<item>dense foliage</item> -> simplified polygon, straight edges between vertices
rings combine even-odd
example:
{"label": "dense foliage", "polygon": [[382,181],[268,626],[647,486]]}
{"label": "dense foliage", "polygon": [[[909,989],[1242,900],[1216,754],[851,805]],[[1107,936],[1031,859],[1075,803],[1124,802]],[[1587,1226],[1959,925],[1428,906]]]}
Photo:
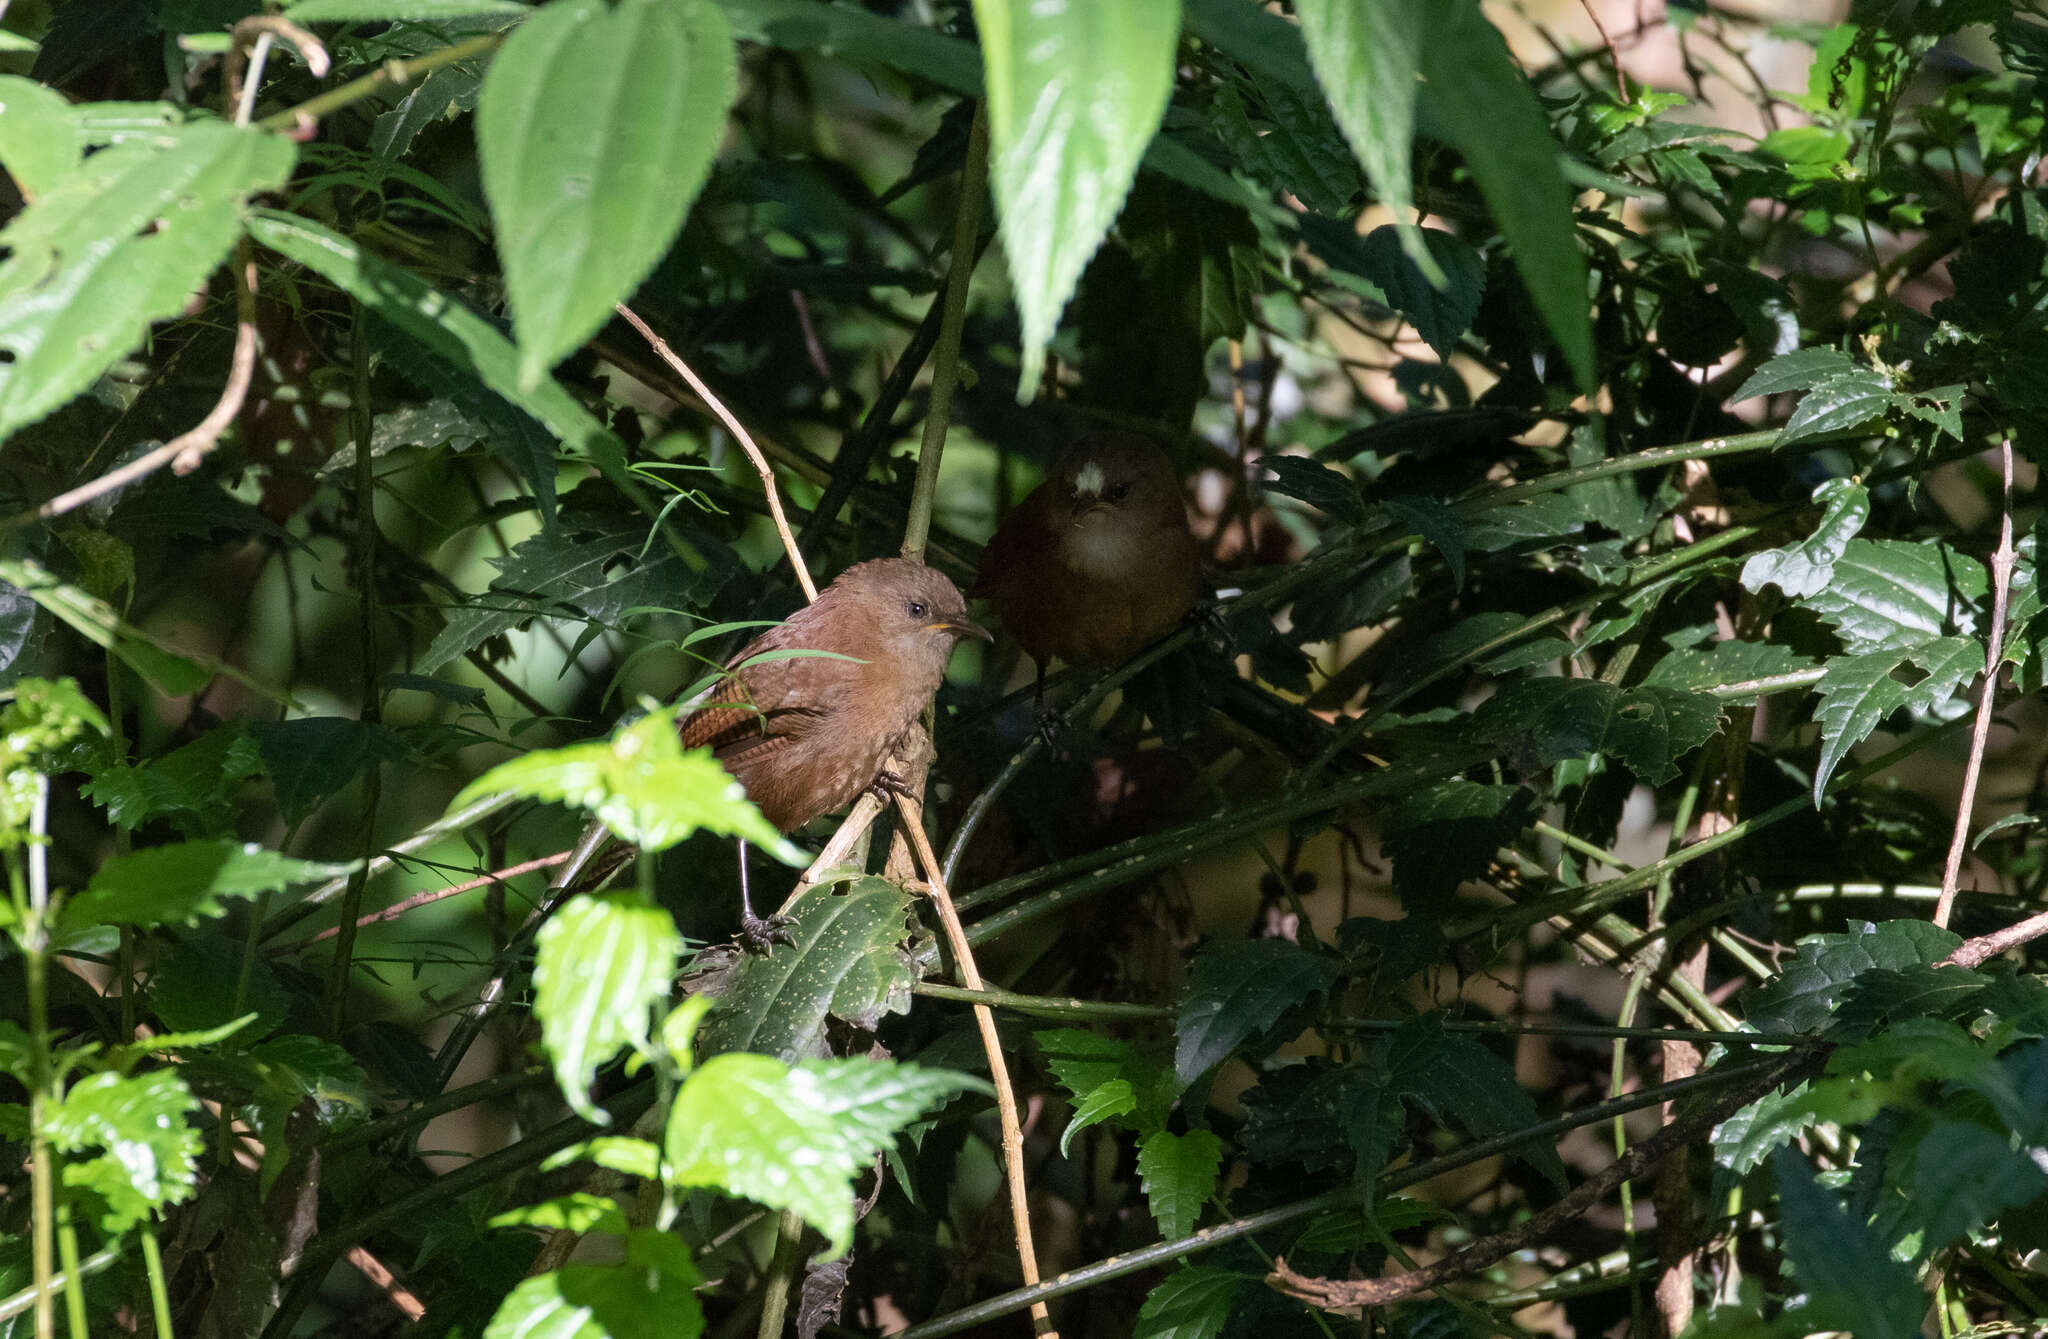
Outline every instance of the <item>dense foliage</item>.
{"label": "dense foliage", "polygon": [[[1479,0],[298,0],[15,0],[0,30],[0,811],[0,1071],[0,1324],[44,1335],[1022,1333],[1038,1303],[1066,1335],[2005,1333],[2048,1325],[2048,987],[2040,973],[2048,611],[2028,497],[2048,441],[2048,197],[2040,190],[2048,20],[2015,0],[1844,0],[1769,24],[1713,4],[1564,6],[1607,23],[1583,45]],[[821,882],[789,883],[829,831],[779,838],[706,753],[680,748],[674,708],[802,593],[769,508],[780,497],[811,574],[905,548],[966,584],[995,521],[1087,425],[1145,430],[1174,455],[1216,594],[1185,627],[1107,675],[1057,674],[1046,725],[1014,649],[962,650],[938,702],[924,816],[938,860],[883,823]],[[795,916],[794,944],[741,953],[733,837],[749,839],[755,896]],[[934,885],[950,886],[987,987],[941,934]],[[1005,1176],[1022,1162],[1032,1231],[1013,1225]]]}

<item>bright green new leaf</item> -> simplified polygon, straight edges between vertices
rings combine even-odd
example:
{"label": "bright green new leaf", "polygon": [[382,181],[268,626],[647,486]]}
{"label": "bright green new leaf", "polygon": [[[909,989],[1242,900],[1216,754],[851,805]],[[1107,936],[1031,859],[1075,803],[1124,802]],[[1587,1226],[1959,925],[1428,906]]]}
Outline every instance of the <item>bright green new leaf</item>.
{"label": "bright green new leaf", "polygon": [[1095,1124],[1134,1113],[1137,1107],[1137,1097],[1132,1083],[1128,1079],[1116,1078],[1104,1082],[1077,1099],[1073,1113],[1061,1134],[1059,1150],[1062,1157],[1070,1156],[1071,1142],[1078,1133]]}
{"label": "bright green new leaf", "polygon": [[563,904],[540,930],[536,942],[534,1009],[557,1081],[573,1110],[594,1123],[605,1124],[608,1117],[589,1100],[588,1089],[596,1069],[627,1045],[647,1049],[651,1008],[668,995],[682,944],[670,914],[637,893],[580,896]]}
{"label": "bright green new leaf", "polygon": [[976,1084],[971,1079],[944,1071],[868,1060],[807,1062],[792,1068],[769,1056],[731,1052],[708,1059],[685,1081],[672,1106],[665,1137],[669,1183],[678,1188],[710,1186],[773,1208],[793,1211],[824,1233],[835,1258],[849,1246],[854,1222],[852,1180],[900,1130],[936,1101]]}
{"label": "bright green new leaf", "polygon": [[99,1226],[111,1236],[126,1231],[158,1208],[186,1199],[197,1185],[197,1159],[205,1144],[190,1118],[198,1103],[179,1075],[166,1069],[131,1077],[109,1071],[93,1074],[73,1085],[47,1119],[44,1130],[58,1154],[67,1155],[62,1166],[64,1184],[91,1189],[105,1202]]}
{"label": "bright green new leaf", "polygon": [[61,930],[74,933],[101,924],[119,924],[145,929],[167,924],[192,924],[202,918],[220,915],[226,910],[224,899],[253,897],[300,882],[345,873],[353,866],[299,860],[255,844],[220,841],[191,841],[147,848],[108,859],[97,871],[86,889],[65,903],[58,919]]}
{"label": "bright green new leaf", "polygon": [[493,768],[467,786],[451,803],[451,813],[490,795],[504,793],[573,805],[592,814],[623,839],[654,852],[675,845],[699,829],[742,837],[789,864],[803,864],[803,853],[772,827],[707,749],[683,750],[676,728],[674,708],[653,711],[605,740],[535,751]]}
{"label": "bright green new leaf", "polygon": [[239,235],[246,197],[281,185],[291,172],[295,148],[281,136],[217,123],[194,123],[115,145],[95,154],[54,183],[0,232],[0,248],[10,253],[0,267],[0,369],[0,441],[64,404],[140,343],[152,322],[178,314],[219,264]]}
{"label": "bright green new leaf", "polygon": [[1180,0],[1089,0],[1085,3],[1034,3],[1030,0],[974,0],[985,65],[992,187],[1022,325],[1021,402],[1035,393],[1050,339],[1083,271],[1120,209],[1171,94],[1180,17]]}
{"label": "bright green new leaf", "polygon": [[683,1239],[673,1233],[641,1228],[626,1237],[626,1260],[609,1265],[573,1264],[523,1280],[506,1296],[484,1332],[484,1339],[691,1339],[703,1331],[704,1320],[696,1291],[703,1280]]}
{"label": "bright green new leaf", "polygon": [[1181,1135],[1162,1129],[1145,1136],[1139,1143],[1137,1165],[1142,1187],[1163,1239],[1171,1241],[1191,1235],[1216,1187],[1222,1159],[1222,1142],[1213,1132],[1197,1128]]}
{"label": "bright green new leaf", "polygon": [[32,203],[79,166],[83,152],[82,138],[70,102],[48,87],[19,75],[0,76],[0,163],[14,179],[24,199]]}
{"label": "bright green new leaf", "polygon": [[484,77],[476,116],[479,162],[497,237],[519,351],[519,382],[528,388],[599,328],[668,250],[710,169],[736,89],[736,58],[729,24],[710,0],[554,0],[511,34]]}

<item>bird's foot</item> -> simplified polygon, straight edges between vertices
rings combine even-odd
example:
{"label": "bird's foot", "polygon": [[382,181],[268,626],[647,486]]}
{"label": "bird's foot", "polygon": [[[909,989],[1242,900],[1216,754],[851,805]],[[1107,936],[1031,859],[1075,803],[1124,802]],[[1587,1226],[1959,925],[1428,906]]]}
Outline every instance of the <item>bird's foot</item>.
{"label": "bird's foot", "polygon": [[793,928],[797,923],[794,918],[778,915],[759,917],[743,911],[738,937],[743,947],[752,954],[768,954],[775,945],[795,946],[797,939]]}
{"label": "bird's foot", "polygon": [[877,774],[867,790],[886,806],[892,805],[895,798],[899,796],[916,801],[922,801],[922,794],[893,772],[885,769]]}
{"label": "bird's foot", "polygon": [[1063,713],[1057,709],[1041,704],[1035,714],[1034,730],[1039,741],[1048,751],[1056,756],[1064,756],[1072,735],[1072,728]]}

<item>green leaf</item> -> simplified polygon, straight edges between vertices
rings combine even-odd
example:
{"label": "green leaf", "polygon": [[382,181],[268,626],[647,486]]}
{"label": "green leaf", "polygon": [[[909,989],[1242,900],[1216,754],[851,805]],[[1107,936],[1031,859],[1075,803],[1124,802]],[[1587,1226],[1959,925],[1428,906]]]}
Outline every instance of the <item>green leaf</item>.
{"label": "green leaf", "polygon": [[414,666],[419,673],[432,674],[487,639],[541,617],[576,619],[611,628],[646,607],[703,604],[717,592],[732,569],[725,552],[699,544],[700,550],[715,559],[696,567],[673,552],[649,553],[646,526],[621,519],[579,534],[544,532],[526,540],[503,557],[491,560],[500,573],[486,592],[448,610],[446,624]]}
{"label": "green leaf", "polygon": [[277,804],[287,823],[297,823],[314,811],[323,801],[355,782],[368,768],[403,756],[397,740],[380,725],[350,717],[328,716],[255,723],[249,728],[275,786]]}
{"label": "green leaf", "polygon": [[110,1071],[93,1074],[73,1085],[49,1114],[43,1130],[59,1154],[80,1155],[99,1150],[90,1156],[65,1158],[62,1174],[65,1185],[89,1189],[103,1201],[98,1224],[109,1236],[123,1233],[162,1207],[182,1201],[192,1193],[197,1183],[197,1160],[205,1145],[191,1118],[199,1105],[181,1077],[173,1071],[161,1070],[130,1078]]}
{"label": "green leaf", "polygon": [[1207,945],[1196,955],[1190,973],[1189,995],[1180,1008],[1176,1026],[1176,1071],[1183,1082],[1191,1082],[1231,1054],[1241,1044],[1271,1029],[1287,1012],[1328,987],[1336,978],[1340,966],[1334,960],[1308,951],[1284,939],[1260,939]]}
{"label": "green leaf", "polygon": [[1393,863],[1394,884],[1405,904],[1419,905],[1450,896],[1461,882],[1483,872],[1502,846],[1513,840],[1532,820],[1536,796],[1526,787],[1486,784],[1454,778],[1405,797],[1390,819],[1383,840],[1383,852]]}
{"label": "green leaf", "polygon": [[4,165],[26,201],[33,203],[77,168],[83,157],[83,142],[71,104],[54,90],[33,80],[15,75],[0,76],[0,165]]}
{"label": "green leaf", "polygon": [[1138,1105],[1134,1087],[1128,1079],[1111,1078],[1078,1096],[1073,1113],[1061,1134],[1059,1152],[1062,1157],[1069,1157],[1071,1144],[1075,1135],[1092,1125],[1133,1113]]}
{"label": "green leaf", "polygon": [[617,1202],[604,1196],[578,1191],[530,1206],[524,1206],[496,1214],[487,1221],[491,1228],[531,1226],[548,1231],[571,1231],[582,1235],[599,1230],[623,1236],[630,1228]]}
{"label": "green leaf", "polygon": [[[1517,1083],[1513,1067],[1472,1038],[1445,1034],[1440,1016],[1432,1013],[1407,1022],[1388,1040],[1387,1063],[1391,1083],[1427,1107],[1440,1122],[1457,1125],[1479,1140],[1504,1135],[1541,1124],[1542,1118],[1533,1100]],[[1551,1142],[1535,1141],[1520,1145],[1514,1152],[1547,1178],[1561,1193],[1569,1186],[1563,1164]]]}
{"label": "green leaf", "polygon": [[990,179],[1022,325],[1019,401],[1029,400],[1039,384],[1045,349],[1082,272],[1119,211],[1172,92],[1180,15],[1179,0],[1096,0],[1080,5],[1046,5],[1023,0],[976,0],[973,7],[985,61],[991,154]]}
{"label": "green leaf", "polygon": [[1742,570],[1740,581],[1749,590],[1760,593],[1766,585],[1777,584],[1787,597],[1798,599],[1818,592],[1832,580],[1834,565],[1868,520],[1871,509],[1867,490],[1859,483],[1843,477],[1824,481],[1814,492],[1812,501],[1823,509],[1821,520],[1808,538],[1791,545],[1750,555]]}
{"label": "green leaf", "polygon": [[1908,1266],[1893,1260],[1873,1230],[1847,1216],[1831,1193],[1817,1184],[1802,1156],[1792,1149],[1778,1151],[1773,1164],[1779,1199],[1785,1251],[1797,1282],[1807,1292],[1804,1302],[1793,1311],[1802,1330],[1843,1330],[1862,1339],[1916,1339],[1927,1303]]}
{"label": "green leaf", "polygon": [[1528,765],[1542,769],[1564,760],[1602,752],[1621,760],[1647,784],[1660,785],[1677,775],[1677,761],[1715,734],[1724,706],[1711,696],[1650,686],[1626,690],[1599,680],[1548,677],[1508,682],[1474,714],[1474,725],[1497,738],[1526,744]]}
{"label": "green leaf", "polygon": [[[1441,357],[1448,359],[1478,314],[1485,287],[1486,269],[1484,259],[1466,241],[1435,228],[1400,229],[1385,224],[1365,236],[1360,247],[1366,275],[1377,283],[1390,304],[1406,314],[1423,340]],[[1422,249],[1443,278],[1434,284],[1409,251]]]}
{"label": "green leaf", "polygon": [[1164,1240],[1178,1240],[1191,1234],[1216,1189],[1222,1158],[1222,1142],[1213,1132],[1197,1128],[1182,1135],[1159,1129],[1139,1140],[1137,1165],[1142,1189]]}
{"label": "green leaf", "polygon": [[682,1238],[668,1232],[641,1228],[626,1237],[626,1258],[622,1263],[601,1265],[573,1264],[523,1280],[506,1296],[484,1331],[484,1339],[692,1339],[703,1332],[704,1321],[696,1290],[703,1281]]}
{"label": "green leaf", "polygon": [[1799,939],[1796,956],[1781,967],[1777,975],[1750,992],[1745,1001],[1745,1022],[1762,1033],[1817,1033],[1829,1023],[1834,1007],[1857,976],[1876,967],[1893,970],[1941,962],[1961,944],[1961,937],[1924,921],[1906,920],[1876,925],[1862,923],[1845,932],[1812,935]]}
{"label": "green leaf", "polygon": [[600,327],[667,251],[710,170],[736,90],[736,56],[724,14],[706,0],[553,0],[511,34],[485,74],[476,115],[479,166],[497,237],[519,349],[519,383],[528,389]]}
{"label": "green leaf", "polygon": [[620,837],[652,852],[668,848],[700,829],[742,837],[789,864],[803,864],[802,853],[770,825],[708,749],[683,750],[672,707],[651,712],[604,740],[533,752],[494,767],[467,786],[451,801],[450,812],[499,793],[568,804],[588,811]]}
{"label": "green leaf", "polygon": [[718,0],[739,39],[789,50],[818,50],[861,69],[880,67],[904,72],[964,97],[981,96],[980,55],[972,44],[923,25],[889,18],[852,6],[819,4],[812,0]]}
{"label": "green leaf", "polygon": [[353,241],[296,215],[254,210],[247,225],[253,239],[314,270],[449,365],[460,368],[540,421],[564,446],[588,459],[616,483],[625,473],[623,443],[552,377],[531,386],[521,384],[519,353],[489,321],[412,273],[361,250]]}
{"label": "green leaf", "polygon": [[1355,522],[1363,518],[1366,510],[1357,485],[1346,475],[1309,457],[1277,454],[1266,455],[1259,461],[1272,475],[1265,485],[1269,491],[1300,499],[1322,510],[1336,521]]}
{"label": "green leaf", "polygon": [[[89,640],[109,651],[168,696],[191,694],[211,681],[214,669],[164,647],[154,636],[126,622],[111,605],[52,575],[39,564],[29,560],[0,560],[0,581],[17,588]],[[0,416],[6,413],[5,360],[0,360]],[[5,347],[6,318],[0,318],[0,349]],[[4,280],[4,267],[0,267],[0,280]]]}
{"label": "green leaf", "polygon": [[752,1051],[776,1056],[788,1063],[820,1053],[829,1016],[872,1031],[887,1014],[908,1012],[915,973],[904,948],[913,899],[899,887],[877,876],[855,880],[842,894],[832,883],[812,887],[790,908],[795,942],[761,955],[748,955],[710,991],[721,997],[698,1035],[696,1050],[700,1057],[727,1051]]}
{"label": "green leaf", "polygon": [[63,904],[58,923],[62,932],[73,933],[101,924],[122,924],[145,930],[167,924],[194,924],[201,918],[222,915],[226,910],[224,899],[253,897],[311,879],[333,877],[354,867],[295,859],[256,845],[217,840],[188,842],[148,848],[105,860],[86,889]]}
{"label": "green leaf", "polygon": [[1258,1281],[1248,1276],[1210,1266],[1183,1266],[1152,1289],[1141,1307],[1133,1339],[1216,1339],[1234,1314],[1237,1293]]}
{"label": "green leaf", "polygon": [[1592,340],[1585,261],[1573,229],[1570,194],[1558,164],[1559,149],[1528,80],[1515,64],[1502,37],[1484,17],[1476,0],[1440,0],[1431,7],[1431,32],[1420,48],[1423,74],[1422,103],[1462,155],[1510,247],[1519,273],[1581,389],[1594,385]]}
{"label": "green leaf", "polygon": [[1309,61],[1352,150],[1377,191],[1381,203],[1405,222],[1412,205],[1412,138],[1422,48],[1434,36],[1430,0],[1387,0],[1363,5],[1342,0],[1300,0],[1296,8]]}
{"label": "green leaf", "polygon": [[155,818],[166,818],[187,837],[216,836],[230,832],[240,811],[234,800],[242,782],[263,770],[259,747],[238,721],[218,726],[168,754],[139,765],[117,764],[97,769],[81,787],[82,793],[107,809],[107,821],[131,830]]}
{"label": "green leaf", "polygon": [[2048,1189],[2048,1179],[2026,1148],[2014,1148],[2006,1136],[1973,1122],[1937,1118],[1921,1138],[1910,1200],[1911,1218],[1921,1226],[1920,1258],[1925,1259],[1955,1243],[1967,1233],[1996,1221],[2008,1209],[2025,1204]]}
{"label": "green leaf", "polygon": [[1946,703],[1984,668],[1984,649],[1971,637],[1943,637],[1903,649],[1839,657],[1829,660],[1816,687],[1820,700],[1814,715],[1822,728],[1822,748],[1813,779],[1814,802],[1818,808],[1832,774],[1854,746],[1862,741],[1892,713],[1904,709],[1932,711]]}
{"label": "green leaf", "polygon": [[1851,654],[1908,649],[1975,627],[1978,608],[1988,591],[1988,579],[1983,564],[1940,543],[1860,539],[1851,541],[1836,562],[1829,584],[1805,598],[1807,603],[1836,631]]}
{"label": "green leaf", "polygon": [[1835,376],[1855,370],[1857,365],[1845,352],[1829,347],[1801,348],[1769,360],[1756,370],[1729,399],[1729,403],[1739,403],[1758,396],[1810,389]]}
{"label": "green leaf", "polygon": [[852,1181],[893,1134],[933,1101],[969,1085],[964,1076],[877,1061],[814,1061],[792,1068],[771,1057],[731,1052],[705,1061],[684,1083],[671,1107],[665,1138],[668,1182],[676,1188],[710,1186],[773,1208],[793,1211],[824,1233],[834,1259],[849,1247],[854,1222]]}
{"label": "green leaf", "polygon": [[1880,416],[1903,397],[1895,396],[1890,378],[1871,370],[1858,368],[1823,380],[1804,396],[1777,439],[1777,445],[1783,446],[1808,437],[1845,431]]}
{"label": "green leaf", "polygon": [[300,0],[284,10],[282,17],[294,23],[410,21],[429,22],[477,14],[498,14],[519,15],[533,12],[527,5],[509,0]]}
{"label": "green leaf", "polygon": [[99,151],[55,183],[0,231],[0,248],[10,253],[0,267],[0,382],[0,441],[72,398],[139,344],[152,322],[179,314],[225,256],[240,232],[246,197],[281,185],[291,172],[295,148],[283,137],[212,121],[173,127]]}
{"label": "green leaf", "polygon": [[636,893],[574,897],[557,910],[537,935],[534,1008],[558,1083],[573,1110],[596,1125],[609,1119],[588,1097],[589,1084],[596,1070],[626,1044],[645,1052],[649,1038],[649,1010],[668,995],[682,944],[671,915]]}
{"label": "green leaf", "polygon": [[1659,660],[1644,677],[1641,684],[1684,691],[1702,691],[1810,669],[1816,661],[1776,642],[1718,641],[1704,650],[1678,649]]}

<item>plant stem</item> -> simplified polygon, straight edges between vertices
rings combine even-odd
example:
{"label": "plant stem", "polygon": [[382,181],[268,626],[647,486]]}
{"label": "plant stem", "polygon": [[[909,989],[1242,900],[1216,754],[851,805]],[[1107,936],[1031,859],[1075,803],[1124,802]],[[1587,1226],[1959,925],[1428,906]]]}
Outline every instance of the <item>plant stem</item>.
{"label": "plant stem", "polygon": [[957,385],[959,347],[970,280],[977,261],[982,199],[986,188],[988,134],[985,102],[976,105],[956,205],[955,227],[947,279],[942,298],[943,314],[933,362],[933,375],[902,551],[904,556],[920,562],[924,559],[942,455],[950,420],[951,401]]}

